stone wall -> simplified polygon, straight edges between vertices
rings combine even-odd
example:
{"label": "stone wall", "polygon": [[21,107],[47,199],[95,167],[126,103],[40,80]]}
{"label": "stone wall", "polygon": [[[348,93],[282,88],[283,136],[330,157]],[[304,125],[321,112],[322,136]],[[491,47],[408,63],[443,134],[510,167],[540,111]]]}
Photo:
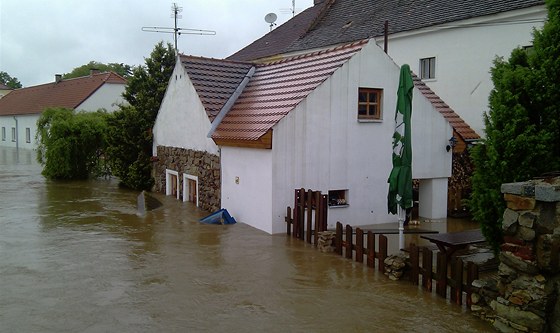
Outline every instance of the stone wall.
{"label": "stone wall", "polygon": [[155,180],[154,191],[158,192],[165,193],[166,189],[166,169],[177,171],[179,174],[179,182],[178,189],[180,193],[180,198],[183,198],[183,174],[189,174],[198,177],[199,197],[199,207],[205,210],[212,212],[220,209],[221,191],[221,186],[220,157],[209,153],[205,152],[173,147],[157,146],[157,158],[154,159],[154,176]]}
{"label": "stone wall", "polygon": [[473,295],[473,312],[493,322],[495,328],[501,332],[560,332],[560,303],[558,299],[560,282],[560,257],[558,251],[560,247],[560,177],[517,183],[503,184],[501,189],[507,204],[503,217],[504,242],[501,246],[500,263],[496,284],[489,281],[474,281],[473,286],[476,291]]}

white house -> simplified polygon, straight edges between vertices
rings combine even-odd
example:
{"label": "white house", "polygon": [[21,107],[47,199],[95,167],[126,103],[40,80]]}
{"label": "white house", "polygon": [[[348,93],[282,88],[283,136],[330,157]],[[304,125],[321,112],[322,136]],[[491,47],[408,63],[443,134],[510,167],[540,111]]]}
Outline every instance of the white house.
{"label": "white house", "polygon": [[[284,216],[287,206],[293,206],[294,188],[316,189],[344,201],[329,208],[329,227],[340,221],[350,224],[372,224],[394,221],[395,217],[387,213],[387,180],[391,167],[391,140],[394,129],[394,116],[400,68],[373,42],[364,40],[333,48],[262,63],[240,62],[181,56],[178,60],[154,127],[154,158],[156,165],[156,189],[211,210],[223,206],[239,221],[270,233],[285,232]],[[442,218],[446,216],[447,180],[451,173],[451,153],[446,148],[453,134],[468,136],[475,133],[421,81],[416,80],[413,102],[413,177],[420,180],[420,215],[429,218]],[[211,191],[218,184],[218,191]]]}
{"label": "white house", "polygon": [[36,132],[36,123],[40,115],[47,107],[59,107],[73,109],[79,111],[96,111],[101,108],[111,112],[117,109],[119,104],[124,102],[122,97],[126,84],[126,80],[117,74],[111,72],[101,73],[93,72],[88,76],[63,80],[60,75],[55,76],[55,82],[29,87],[14,90],[0,99],[0,146],[30,149],[36,148],[35,136]]}
{"label": "white house", "polygon": [[488,111],[488,96],[493,87],[489,73],[493,60],[498,56],[507,57],[515,47],[531,47],[533,29],[541,27],[548,16],[543,0],[519,0],[513,1],[479,0],[454,1],[442,0],[416,1],[325,0],[315,0],[315,5],[229,57],[230,60],[247,61],[262,61],[330,47],[354,41],[370,38],[383,48],[387,37],[387,52],[398,65],[409,64],[425,83],[468,123],[479,135],[483,136],[483,112]]}

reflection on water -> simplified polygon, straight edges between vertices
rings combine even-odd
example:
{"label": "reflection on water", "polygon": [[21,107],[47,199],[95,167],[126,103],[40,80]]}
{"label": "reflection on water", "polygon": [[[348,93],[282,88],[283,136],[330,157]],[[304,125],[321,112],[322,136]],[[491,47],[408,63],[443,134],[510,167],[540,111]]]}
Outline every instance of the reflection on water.
{"label": "reflection on water", "polygon": [[332,254],[324,254],[300,241],[280,235],[271,236],[242,224],[221,226],[200,224],[196,221],[206,214],[190,204],[159,196],[165,206],[142,217],[136,216],[136,192],[119,189],[115,180],[52,182],[44,180],[31,152],[0,148],[0,327],[2,332],[192,332],[403,332],[492,332],[491,328],[460,308],[405,282],[393,282],[377,272]]}

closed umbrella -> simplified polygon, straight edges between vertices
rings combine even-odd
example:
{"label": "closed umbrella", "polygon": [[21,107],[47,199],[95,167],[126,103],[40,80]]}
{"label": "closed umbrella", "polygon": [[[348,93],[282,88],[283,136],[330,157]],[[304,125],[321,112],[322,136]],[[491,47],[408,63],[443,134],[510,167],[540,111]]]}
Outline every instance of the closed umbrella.
{"label": "closed umbrella", "polygon": [[399,225],[401,242],[400,247],[402,249],[404,245],[404,239],[402,234],[404,221],[407,209],[413,207],[412,170],[412,158],[411,125],[412,101],[414,84],[412,78],[409,65],[405,64],[401,67],[400,74],[399,85],[397,93],[397,105],[395,115],[395,130],[393,136],[393,146],[392,161],[393,167],[388,179],[389,186],[388,197],[388,212],[392,214],[398,214]]}

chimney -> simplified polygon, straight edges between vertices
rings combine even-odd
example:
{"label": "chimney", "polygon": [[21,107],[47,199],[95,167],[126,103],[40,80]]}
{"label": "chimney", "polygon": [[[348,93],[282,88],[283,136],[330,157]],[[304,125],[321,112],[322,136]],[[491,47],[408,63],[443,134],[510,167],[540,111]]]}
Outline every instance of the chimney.
{"label": "chimney", "polygon": [[55,83],[60,83],[58,82],[62,81],[62,75],[60,74],[55,74]]}
{"label": "chimney", "polygon": [[90,76],[92,76],[96,74],[99,74],[100,72],[100,70],[96,68],[91,68],[90,71]]}
{"label": "chimney", "polygon": [[314,5],[316,5],[320,4],[324,2],[324,0],[314,0]]}

